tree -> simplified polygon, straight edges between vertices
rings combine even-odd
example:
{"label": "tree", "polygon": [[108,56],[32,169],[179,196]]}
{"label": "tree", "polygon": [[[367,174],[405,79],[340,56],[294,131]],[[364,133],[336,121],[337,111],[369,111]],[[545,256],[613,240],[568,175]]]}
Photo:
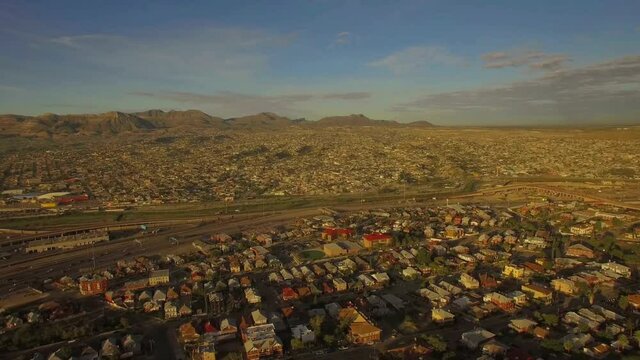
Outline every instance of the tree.
{"label": "tree", "polygon": [[639,345],[640,347],[640,330],[633,332],[633,334],[634,338]]}
{"label": "tree", "polygon": [[424,248],[420,248],[416,257],[416,260],[419,265],[427,265],[431,263],[432,261],[431,252]]}
{"label": "tree", "polygon": [[541,347],[556,352],[561,352],[565,349],[563,344],[560,340],[556,339],[545,339],[541,341]]}
{"label": "tree", "polygon": [[566,352],[572,352],[572,351],[574,348],[574,343],[572,341],[568,340],[563,343],[563,347]]}
{"label": "tree", "polygon": [[626,295],[621,295],[618,301],[618,306],[624,311],[626,311],[629,305],[628,298]]}
{"label": "tree", "polygon": [[628,337],[624,334],[620,334],[618,337],[618,343],[621,348],[626,348],[628,345],[629,347],[629,341]]}
{"label": "tree", "polygon": [[542,322],[546,325],[550,327],[554,327],[558,325],[559,321],[558,316],[554,314],[542,314]]}
{"label": "tree", "polygon": [[320,336],[322,332],[322,326],[324,322],[324,317],[322,316],[315,316],[311,318],[309,322],[312,329],[316,335],[316,336]]}
{"label": "tree", "polygon": [[303,349],[305,345],[304,344],[301,339],[293,338],[291,341],[291,346],[292,350],[298,350]]}
{"label": "tree", "polygon": [[428,343],[430,347],[434,349],[434,351],[441,353],[445,352],[447,349],[447,345],[445,341],[439,336],[427,335],[429,336],[424,336],[423,339]]}
{"label": "tree", "polygon": [[328,346],[333,346],[335,342],[335,337],[332,335],[328,335],[328,334],[323,336],[323,342]]}

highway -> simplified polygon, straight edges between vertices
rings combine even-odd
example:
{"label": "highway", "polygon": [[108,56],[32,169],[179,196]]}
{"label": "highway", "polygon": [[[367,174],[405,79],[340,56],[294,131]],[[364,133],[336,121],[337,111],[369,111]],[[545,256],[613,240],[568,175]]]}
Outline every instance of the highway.
{"label": "highway", "polygon": [[[251,229],[270,228],[277,225],[289,223],[295,219],[323,214],[323,208],[299,208],[274,212],[237,213],[233,215],[222,215],[205,219],[200,218],[175,221],[172,227],[161,227],[165,230],[157,234],[138,234],[71,250],[50,252],[38,254],[16,254],[0,263],[0,290],[9,291],[23,285],[31,285],[38,286],[46,278],[57,278],[63,275],[80,276],[79,270],[90,268],[94,265],[92,259],[95,253],[95,267],[100,269],[112,266],[120,259],[131,259],[141,255],[156,255],[177,254],[194,251],[192,241],[200,239],[203,234],[230,233]],[[499,192],[516,192],[546,189],[538,186],[521,185],[505,187],[498,187],[467,194],[460,192],[447,194],[448,200],[469,202],[474,198],[481,197],[484,204],[505,202],[498,199],[490,199],[486,197]],[[381,202],[369,202],[350,204],[340,204],[333,210],[354,211],[401,206],[430,206],[441,205],[446,201],[442,196],[435,200],[426,200],[419,202],[392,200]],[[173,222],[171,219],[166,221],[146,224],[159,226]],[[168,240],[171,236],[180,239],[176,246]],[[122,225],[133,226],[137,224],[128,223]],[[574,196],[585,196],[581,194],[570,194]],[[80,229],[92,229],[84,226]],[[103,224],[95,228],[104,228]],[[139,239],[140,243],[134,242]],[[68,229],[73,231],[78,229]]]}

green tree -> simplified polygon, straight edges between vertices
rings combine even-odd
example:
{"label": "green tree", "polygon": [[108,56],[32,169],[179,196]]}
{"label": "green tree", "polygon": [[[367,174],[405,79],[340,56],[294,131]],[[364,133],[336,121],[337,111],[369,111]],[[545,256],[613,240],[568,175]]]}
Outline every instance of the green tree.
{"label": "green tree", "polygon": [[551,351],[557,352],[561,352],[564,350],[564,346],[562,342],[560,340],[556,339],[545,339],[541,341],[541,347],[542,347]]}
{"label": "green tree", "polygon": [[301,339],[293,338],[291,341],[291,346],[292,350],[298,350],[303,349],[305,345],[304,344]]}
{"label": "green tree", "polygon": [[447,346],[446,342],[442,339],[442,337],[435,335],[425,335],[427,336],[423,336],[423,338],[427,343],[435,351],[441,353],[445,352],[447,350]]}
{"label": "green tree", "polygon": [[432,261],[431,252],[424,248],[420,248],[416,257],[416,260],[419,265],[429,265]]}
{"label": "green tree", "polygon": [[640,347],[640,330],[633,332],[633,334],[634,338]]}
{"label": "green tree", "polygon": [[558,316],[554,314],[543,314],[542,317],[542,322],[546,325],[550,327],[554,327],[558,325],[559,321]]}
{"label": "green tree", "polygon": [[574,348],[574,343],[572,341],[568,340],[563,343],[563,347],[566,352],[572,352],[572,351]]}
{"label": "green tree", "polygon": [[323,336],[323,342],[328,346],[332,346],[334,345],[336,340],[335,336],[327,334]]}
{"label": "green tree", "polygon": [[628,298],[626,295],[622,295],[618,300],[618,306],[624,311],[626,311],[629,305]]}
{"label": "green tree", "polygon": [[322,328],[324,321],[324,317],[322,316],[315,316],[311,318],[309,322],[312,329],[316,335],[316,336],[320,336],[322,332]]}
{"label": "green tree", "polygon": [[630,345],[628,344],[630,343],[628,337],[624,334],[620,334],[617,339],[620,346],[620,347],[625,348]]}

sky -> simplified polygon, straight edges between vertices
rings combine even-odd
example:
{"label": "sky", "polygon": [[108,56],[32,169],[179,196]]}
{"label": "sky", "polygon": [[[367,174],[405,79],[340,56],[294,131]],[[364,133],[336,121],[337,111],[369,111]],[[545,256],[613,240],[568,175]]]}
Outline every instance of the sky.
{"label": "sky", "polygon": [[424,120],[440,125],[535,125],[640,124],[640,0],[433,1],[331,1],[327,0],[219,1],[138,1],[4,0],[0,2],[0,113],[35,115],[45,113],[96,113],[110,111],[175,110],[198,109],[223,118],[266,112],[312,120],[331,115],[364,114],[371,118],[405,122]]}

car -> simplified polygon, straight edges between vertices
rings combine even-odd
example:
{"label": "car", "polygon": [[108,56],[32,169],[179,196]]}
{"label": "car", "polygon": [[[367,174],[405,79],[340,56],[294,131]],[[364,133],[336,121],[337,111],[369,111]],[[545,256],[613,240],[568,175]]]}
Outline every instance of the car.
{"label": "car", "polygon": [[320,356],[321,355],[325,354],[325,351],[323,350],[316,350],[315,352],[314,350],[314,355]]}

